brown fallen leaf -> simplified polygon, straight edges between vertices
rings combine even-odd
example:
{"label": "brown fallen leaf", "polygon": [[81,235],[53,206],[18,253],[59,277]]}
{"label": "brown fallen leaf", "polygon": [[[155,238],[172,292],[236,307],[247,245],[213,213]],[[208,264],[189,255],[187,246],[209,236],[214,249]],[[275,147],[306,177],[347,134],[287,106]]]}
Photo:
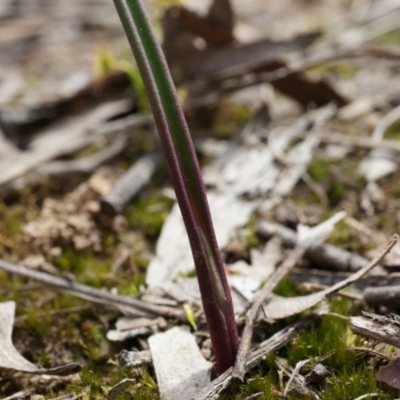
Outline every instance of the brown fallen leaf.
{"label": "brown fallen leaf", "polygon": [[81,370],[81,366],[76,363],[63,365],[58,367],[47,369],[38,367],[20,355],[14,346],[11,340],[14,321],[15,309],[16,306],[14,301],[7,301],[9,302],[0,303],[0,367],[13,370],[35,374],[58,375],[68,375],[77,373]]}
{"label": "brown fallen leaf", "polygon": [[16,46],[18,43],[30,41],[34,39],[39,35],[44,23],[47,22],[45,18],[41,17],[22,17],[8,21],[2,21],[0,32],[0,48],[3,48],[7,46]]}
{"label": "brown fallen leaf", "polygon": [[[311,80],[302,72],[294,72],[272,80],[263,78],[264,75],[285,68],[286,64],[279,58],[287,52],[307,48],[321,35],[318,31],[297,36],[287,41],[272,41],[266,38],[259,41],[245,44],[237,43],[232,33],[233,23],[231,17],[227,16],[225,20],[220,18],[218,11],[226,1],[214,1],[209,13],[206,17],[202,17],[182,7],[172,7],[167,10],[163,18],[164,38],[163,44],[167,59],[176,80],[193,80],[191,92],[198,96],[217,89],[224,91],[236,90],[249,85],[269,81],[276,89],[305,106],[311,102],[319,107],[334,102],[340,107],[347,104],[347,100],[337,92],[329,82],[323,79],[315,81]],[[205,48],[199,48],[195,43],[199,37],[206,42]],[[216,12],[217,18],[213,18]]]}
{"label": "brown fallen leaf", "polygon": [[390,389],[400,390],[400,357],[397,357],[392,360],[386,365],[379,368],[376,375],[376,381],[386,387]]}
{"label": "brown fallen leaf", "polygon": [[[231,43],[234,39],[233,32],[232,33],[233,24],[231,23],[222,24],[214,18],[208,17],[202,17],[195,13],[183,7],[179,7],[175,6],[170,8],[168,12],[171,18],[175,19],[179,27],[184,30],[192,33],[204,39],[208,43],[219,46]],[[225,13],[229,14],[229,10],[224,10]],[[233,16],[232,11],[230,15]]]}
{"label": "brown fallen leaf", "polygon": [[[289,51],[293,51],[306,48],[312,44],[320,35],[317,31],[309,34],[300,35],[286,41],[273,41],[265,39],[247,44],[240,44],[208,49],[201,52],[196,56],[191,55],[182,59],[182,68],[187,78],[206,78],[214,80],[220,80],[255,72],[265,71],[267,65]],[[282,63],[271,68],[273,70],[282,67]]]}

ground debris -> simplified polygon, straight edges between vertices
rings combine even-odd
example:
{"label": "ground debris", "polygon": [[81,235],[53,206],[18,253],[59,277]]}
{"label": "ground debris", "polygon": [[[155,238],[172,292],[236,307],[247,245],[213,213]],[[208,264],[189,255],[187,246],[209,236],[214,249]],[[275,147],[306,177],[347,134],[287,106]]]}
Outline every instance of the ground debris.
{"label": "ground debris", "polygon": [[150,365],[152,361],[152,358],[150,350],[136,351],[131,351],[123,350],[118,356],[118,363],[120,367],[128,367],[137,368],[146,365]]}
{"label": "ground debris", "polygon": [[174,327],[166,332],[156,334],[150,337],[149,344],[161,396],[162,400],[186,400],[192,397],[210,382],[211,368],[211,363],[205,360],[196,344],[194,336],[185,327]]}
{"label": "ground debris", "polygon": [[27,360],[21,356],[12,344],[11,337],[13,328],[15,308],[15,302],[11,301],[0,304],[0,322],[1,320],[0,328],[0,367],[40,375],[58,375],[65,376],[77,373],[81,370],[81,366],[78,364],[71,364],[45,369],[47,368],[40,368]]}
{"label": "ground debris", "polygon": [[[72,245],[77,251],[90,250],[99,251],[101,247],[100,232],[95,220],[95,216],[99,213],[100,208],[99,201],[102,194],[108,191],[112,181],[116,178],[112,170],[103,168],[91,177],[89,181],[82,184],[62,199],[58,200],[48,198],[44,201],[39,218],[35,221],[28,223],[23,229],[25,236],[30,248],[34,252],[44,256],[50,261],[61,254],[61,246]],[[25,263],[31,265],[34,261],[31,256]]]}
{"label": "ground debris", "polygon": [[108,398],[111,400],[115,399],[118,396],[122,393],[131,385],[137,381],[134,379],[125,378],[117,384],[111,388],[108,394]]}
{"label": "ground debris", "polygon": [[380,367],[376,375],[377,382],[385,386],[386,388],[398,391],[400,388],[400,381],[399,377],[400,373],[400,357],[396,357],[390,361],[387,365]]}
{"label": "ground debris", "polygon": [[312,367],[312,369],[305,377],[306,382],[314,384],[319,384],[323,382],[327,376],[328,375],[328,371],[324,365],[320,364],[317,364]]}
{"label": "ground debris", "polygon": [[400,348],[400,341],[399,337],[400,329],[399,316],[394,314],[387,316],[383,316],[370,313],[363,313],[363,317],[352,317],[350,321],[350,327],[353,332],[358,335],[369,338],[381,341],[381,342],[395,346]]}
{"label": "ground debris", "polygon": [[[201,159],[218,241],[225,261],[240,333],[248,327],[244,317],[265,283],[271,289],[254,317],[255,331],[238,375],[231,369],[209,383],[210,370],[214,360],[187,237],[176,204],[167,218],[173,194],[154,139],[153,119],[134,92],[125,71],[108,69],[116,61],[136,71],[135,63],[125,53],[126,41],[110,0],[56,2],[3,0],[0,6],[0,234],[1,299],[15,298],[24,313],[16,319],[14,344],[27,350],[10,358],[34,370],[39,363],[70,362],[76,355],[85,367],[81,373],[57,379],[42,372],[19,383],[21,372],[1,372],[0,395],[27,399],[55,397],[58,389],[71,394],[56,398],[119,397],[157,398],[157,377],[161,398],[217,399],[225,389],[224,398],[241,399],[291,397],[342,399],[363,399],[382,395],[374,379],[375,368],[390,357],[391,345],[399,346],[399,316],[370,314],[352,318],[348,329],[348,316],[359,313],[364,302],[384,313],[400,304],[398,247],[353,289],[328,299],[331,312],[295,316],[357,279],[400,224],[399,145],[399,7],[398,1],[357,1],[343,2],[218,0],[202,2],[187,0],[183,6],[156,5],[158,14],[163,14],[164,48],[177,81],[183,82],[184,106]],[[63,332],[71,325],[79,342],[71,340],[67,351],[36,328],[36,310],[45,305],[38,318],[67,314]],[[325,244],[305,231],[343,210],[347,213]],[[178,362],[177,353],[186,342],[191,353],[199,360],[201,383],[192,385],[191,359]],[[394,387],[390,371],[397,375],[397,358],[378,371],[377,380]],[[161,203],[162,212],[150,236],[147,225]],[[110,174],[99,172],[86,182],[86,177],[107,162]],[[53,291],[62,291],[95,303],[89,305]],[[114,188],[115,171],[128,171]],[[79,269],[68,265],[70,255],[79,258]],[[84,265],[86,258],[99,263],[99,269]],[[305,296],[298,284],[316,292]],[[80,185],[71,193],[65,193],[75,182]],[[154,204],[150,196],[166,196]],[[36,390],[14,393],[32,385]],[[286,345],[280,355],[278,361],[275,350]],[[108,55],[102,42],[114,49]],[[301,331],[315,321],[312,331]],[[234,375],[244,379],[244,383],[235,382]],[[45,336],[45,346],[36,345]],[[9,347],[16,352],[10,336]]]}

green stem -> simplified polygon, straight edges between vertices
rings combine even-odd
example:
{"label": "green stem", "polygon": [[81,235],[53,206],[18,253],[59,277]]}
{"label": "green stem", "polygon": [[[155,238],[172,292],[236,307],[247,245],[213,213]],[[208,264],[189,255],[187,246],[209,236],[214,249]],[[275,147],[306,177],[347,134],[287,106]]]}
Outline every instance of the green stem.
{"label": "green stem", "polygon": [[117,9],[147,90],[155,121],[172,181],[188,235],[195,264],[204,309],[216,359],[218,372],[221,373],[234,364],[238,348],[238,336],[230,291],[216,239],[200,169],[186,121],[170,74],[163,54],[153,32],[142,2],[138,0],[113,0]]}

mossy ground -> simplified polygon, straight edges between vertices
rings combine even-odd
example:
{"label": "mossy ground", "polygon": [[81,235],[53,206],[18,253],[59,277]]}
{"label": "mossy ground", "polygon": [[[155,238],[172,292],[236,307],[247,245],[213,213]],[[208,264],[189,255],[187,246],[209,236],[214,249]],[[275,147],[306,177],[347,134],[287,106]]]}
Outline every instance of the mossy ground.
{"label": "mossy ground", "polygon": [[[81,394],[83,399],[106,398],[110,388],[124,378],[128,377],[137,380],[118,398],[147,400],[159,398],[153,370],[149,368],[134,370],[118,368],[115,357],[121,349],[133,346],[135,342],[111,343],[104,336],[119,314],[77,298],[46,289],[25,280],[0,272],[0,301],[14,299],[18,306],[13,338],[15,345],[26,358],[45,367],[71,362],[79,362],[84,367],[79,377],[54,379],[51,383],[36,381],[26,374],[11,374],[6,370],[1,371],[1,395],[6,396],[28,387],[35,387],[35,393],[49,399],[68,393]],[[368,348],[375,348],[376,344],[358,338],[350,332],[347,317],[358,314],[363,308],[362,304],[338,296],[330,299],[331,313],[323,318],[321,323],[301,332],[285,347],[273,354],[247,375],[244,384],[235,383],[223,394],[222,399],[243,399],[257,393],[259,399],[280,399],[288,378],[281,371],[277,360],[283,359],[293,368],[299,361],[310,360],[300,371],[303,375],[320,361],[327,369],[329,374],[325,381],[315,387],[323,399],[335,400],[352,399],[367,393],[382,393],[375,383],[374,370],[384,361],[367,352]],[[162,196],[160,189],[166,179],[165,172],[158,172],[154,183],[126,208],[124,214],[128,223],[128,230],[123,234],[102,230],[102,252],[87,251],[78,252],[67,245],[54,264],[62,274],[69,274],[77,281],[100,288],[117,289],[120,294],[134,294],[144,282],[144,273],[159,232],[173,202]],[[356,168],[358,156],[350,158],[339,164],[318,156],[309,164],[308,173],[327,193],[329,204],[324,206],[321,218],[330,215],[336,209],[346,208],[356,216],[353,199],[365,183],[359,176]],[[38,215],[43,198],[54,194],[43,188],[32,190],[23,190],[0,205],[1,257],[16,261],[30,252],[21,232],[21,226]],[[369,245],[360,243],[356,233],[344,222],[339,224],[330,241],[340,247],[360,253],[367,251]],[[320,199],[304,183],[296,188],[292,200],[299,209],[312,206],[321,207]],[[242,245],[244,259],[248,256],[249,249],[262,245],[255,233],[258,218],[254,215],[248,225]],[[118,271],[110,272],[116,257],[116,250],[121,242],[131,247],[130,259]],[[256,340],[263,340],[292,321],[294,318],[259,328],[255,335]],[[298,288],[286,277],[275,291],[284,296],[298,295]],[[383,187],[398,200],[398,184],[394,178],[388,178]],[[375,217],[387,230],[391,229],[390,219],[383,212]],[[379,350],[390,354],[394,348],[379,345]],[[350,350],[353,346],[367,350]]]}
{"label": "mossy ground", "polygon": [[[80,394],[84,400],[106,398],[110,388],[124,378],[134,378],[135,382],[118,398],[125,399],[153,400],[159,398],[153,370],[149,368],[134,370],[120,368],[116,364],[116,357],[120,350],[138,345],[135,340],[114,344],[106,339],[106,334],[120,314],[69,295],[55,292],[20,278],[0,272],[0,301],[15,300],[18,305],[13,337],[14,343],[23,356],[35,363],[48,367],[70,362],[79,362],[84,367],[78,378],[54,378],[50,382],[34,379],[29,375],[0,370],[0,396],[6,396],[33,386],[36,394],[49,399],[68,393]],[[244,383],[233,383],[221,398],[238,400],[259,393],[258,399],[281,399],[288,377],[282,373],[277,360],[285,360],[292,368],[301,360],[310,360],[300,371],[303,375],[319,362],[327,368],[328,376],[324,382],[315,387],[323,400],[349,400],[368,393],[380,393],[381,398],[391,397],[377,386],[374,378],[375,370],[384,360],[367,351],[373,348],[391,355],[393,348],[360,339],[350,332],[347,317],[358,314],[364,307],[361,303],[335,296],[330,301],[331,313],[323,318],[321,323],[301,332],[285,347],[273,354],[247,375]],[[134,295],[144,283],[145,270],[154,250],[156,240],[173,201],[162,194],[169,181],[164,166],[157,173],[150,186],[125,208],[127,231],[121,234],[102,228],[102,248],[100,252],[75,250],[72,246],[64,246],[62,254],[53,262],[60,274],[72,277],[75,281],[127,295]],[[291,205],[303,219],[289,222],[319,222],[339,210],[345,209],[349,215],[388,234],[395,232],[398,222],[388,211],[399,210],[400,194],[398,174],[384,179],[382,186],[387,202],[377,206],[375,215],[367,219],[360,205],[360,197],[366,183],[358,172],[358,161],[366,154],[366,150],[356,150],[339,162],[327,159],[322,151],[315,156],[308,168],[308,174],[326,194],[327,204],[305,183],[298,184],[290,199]],[[31,189],[24,189],[13,193],[0,203],[0,257],[16,263],[30,253],[20,227],[38,217],[44,199],[48,197],[60,197],[71,190],[86,177],[71,177],[67,185],[51,181]],[[212,111],[216,131],[221,140],[234,133],[250,114],[248,109],[225,104],[221,109]],[[360,240],[359,234],[345,222],[340,222],[330,239],[330,243],[362,255],[375,245],[367,240]],[[254,215],[249,222],[238,252],[226,257],[249,259],[249,249],[264,246],[255,233],[258,216]],[[293,318],[259,328],[255,333],[256,340],[263,340],[297,318]],[[117,165],[124,168],[138,156],[138,151],[154,147],[153,140],[142,139],[133,154],[129,154]],[[299,295],[299,289],[286,277],[275,291],[284,296]],[[112,270],[120,244],[130,249],[129,257],[118,270]],[[354,127],[344,124],[339,128],[354,135]],[[398,126],[393,126],[389,132],[392,138],[397,138]],[[366,350],[351,350],[351,346]],[[229,124],[224,124],[224,119],[229,119]]]}

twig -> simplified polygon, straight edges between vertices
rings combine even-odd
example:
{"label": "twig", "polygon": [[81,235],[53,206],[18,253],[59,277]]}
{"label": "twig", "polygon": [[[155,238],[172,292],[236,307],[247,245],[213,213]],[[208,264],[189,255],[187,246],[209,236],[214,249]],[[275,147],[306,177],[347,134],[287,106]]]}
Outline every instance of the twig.
{"label": "twig", "polygon": [[46,163],[40,166],[32,172],[22,175],[22,176],[11,181],[5,190],[19,188],[28,185],[32,185],[40,181],[43,176],[50,176],[65,175],[75,173],[91,173],[101,165],[115,157],[125,149],[128,136],[120,136],[104,149],[93,155],[83,158],[64,161],[59,160]]}
{"label": "twig", "polygon": [[394,285],[392,286],[369,287],[364,290],[363,295],[365,302],[371,306],[388,306],[391,308],[397,308],[400,304],[400,285]]}
{"label": "twig", "polygon": [[[369,261],[363,257],[349,252],[329,244],[322,244],[306,249],[305,257],[316,263],[321,264],[330,269],[340,271],[356,271],[363,268],[369,264]],[[297,234],[292,230],[283,226],[283,225],[266,221],[262,221],[257,228],[257,234],[264,238],[268,239],[275,235],[282,239],[284,245],[288,247],[294,247],[297,240]]]}
{"label": "twig", "polygon": [[115,295],[102,290],[99,290],[89,286],[69,281],[46,273],[33,270],[22,266],[9,263],[0,259],[0,269],[4,271],[38,281],[45,285],[50,287],[55,290],[66,292],[93,302],[102,304],[133,313],[147,314],[163,316],[169,318],[176,318],[182,321],[186,320],[183,311],[177,310],[173,308],[169,307],[150,304],[130,297]]}
{"label": "twig", "polygon": [[[328,143],[339,144],[353,146],[370,149],[380,148],[384,149],[388,149],[396,151],[400,151],[400,144],[398,140],[377,140],[373,138],[369,137],[361,136],[354,137],[338,133],[330,132],[328,133],[318,133],[317,136],[320,141]],[[307,137],[307,133],[301,133],[298,137]]]}
{"label": "twig", "polygon": [[47,163],[37,169],[37,173],[52,175],[63,175],[78,172],[90,173],[100,166],[116,156],[126,148],[127,136],[121,136],[108,145],[102,150],[93,155],[84,158],[65,161],[55,161]]}
{"label": "twig", "polygon": [[368,313],[364,313],[364,317],[352,317],[350,321],[350,327],[353,333],[363,337],[380,341],[386,344],[392,345],[396,347],[400,347],[400,322],[397,315],[395,316],[382,316]]}
{"label": "twig", "polygon": [[268,281],[264,285],[262,289],[257,294],[253,300],[251,306],[246,313],[245,320],[245,327],[236,361],[232,375],[234,377],[243,380],[245,372],[245,368],[250,351],[250,349],[253,332],[254,323],[256,319],[258,312],[264,301],[271,293],[272,291],[284,276],[295,266],[298,261],[304,254],[306,249],[303,245],[298,245],[289,255]]}
{"label": "twig", "polygon": [[116,101],[104,104],[86,113],[66,120],[62,120],[46,129],[31,143],[30,150],[26,152],[15,154],[10,157],[0,159],[1,172],[0,179],[0,184],[6,184],[19,177],[38,168],[38,167],[51,160],[66,154],[72,153],[85,147],[93,143],[99,137],[99,133],[96,128],[119,112],[127,110],[131,103],[127,101]]}
{"label": "twig", "polygon": [[[230,76],[221,88],[218,84],[218,91],[227,92],[238,90],[251,86],[267,82],[274,82],[305,71],[316,66],[331,62],[337,61],[344,59],[366,57],[375,57],[384,58],[392,60],[396,60],[400,59],[400,53],[394,51],[367,46],[360,49],[349,48],[336,50],[337,49],[329,50],[326,53],[314,55],[308,58],[303,59],[284,66],[272,71]],[[203,97],[208,98],[216,94],[211,85],[208,85],[208,93]],[[224,81],[225,77],[218,79],[218,76],[216,80],[211,82],[215,86],[216,82]]]}
{"label": "twig", "polygon": [[359,400],[370,399],[372,397],[382,396],[381,395],[380,393],[367,393],[365,394],[360,396],[354,399],[355,400]]}
{"label": "twig", "polygon": [[292,74],[296,74],[326,63],[338,61],[344,59],[366,57],[373,57],[384,58],[392,60],[400,60],[400,52],[390,50],[372,46],[367,46],[356,49],[352,48],[338,49],[329,49],[325,52],[321,54],[317,54],[291,63],[274,71],[270,72],[260,73],[249,79],[254,79],[253,83],[270,82],[287,77]]}
{"label": "twig", "polygon": [[381,141],[384,136],[387,129],[393,124],[400,119],[400,106],[397,106],[390,111],[381,119],[380,120],[376,126],[371,136],[375,141]]}
{"label": "twig", "polygon": [[[291,374],[289,379],[286,384],[285,387],[283,394],[283,397],[287,397],[288,392],[292,383],[296,380],[298,381],[297,374],[298,376],[301,369],[304,365],[310,361],[309,359],[304,359],[306,360],[302,360],[296,363],[296,365]],[[315,398],[319,399],[319,395]]]}
{"label": "twig", "polygon": [[[276,333],[271,337],[257,346],[250,355],[249,359],[245,366],[245,373],[249,371],[269,354],[285,345],[293,336],[297,334],[299,330],[308,327],[317,317],[317,315],[313,314],[287,327]],[[204,388],[196,397],[190,400],[215,400],[224,389],[228,387],[233,378],[232,373],[234,367],[231,367],[221,375]]]}
{"label": "twig", "polygon": [[[251,307],[246,314],[246,326],[244,330],[242,340],[233,373],[233,376],[242,380],[244,376],[245,370],[244,366],[250,349],[254,323],[258,311],[265,299],[283,276],[294,266],[297,261],[306,252],[306,246],[300,242],[285,261],[280,269],[278,269],[272,280],[268,281],[256,297]],[[377,265],[385,255],[389,253],[399,239],[395,234],[387,244],[383,250],[366,266],[362,269],[356,272],[346,279],[337,283],[328,289],[310,296],[312,297],[319,297],[319,301],[331,294],[338,291],[355,282]],[[279,305],[270,301],[268,307],[270,308],[269,315],[271,315],[272,311],[276,310]],[[304,306],[301,310],[305,309],[316,302],[309,303]],[[300,303],[301,300],[296,301]]]}
{"label": "twig", "polygon": [[161,151],[157,150],[144,155],[126,172],[120,178],[113,187],[110,192],[101,198],[101,207],[102,211],[115,215],[121,212],[126,204],[138,193],[143,186],[147,184],[162,159]]}

